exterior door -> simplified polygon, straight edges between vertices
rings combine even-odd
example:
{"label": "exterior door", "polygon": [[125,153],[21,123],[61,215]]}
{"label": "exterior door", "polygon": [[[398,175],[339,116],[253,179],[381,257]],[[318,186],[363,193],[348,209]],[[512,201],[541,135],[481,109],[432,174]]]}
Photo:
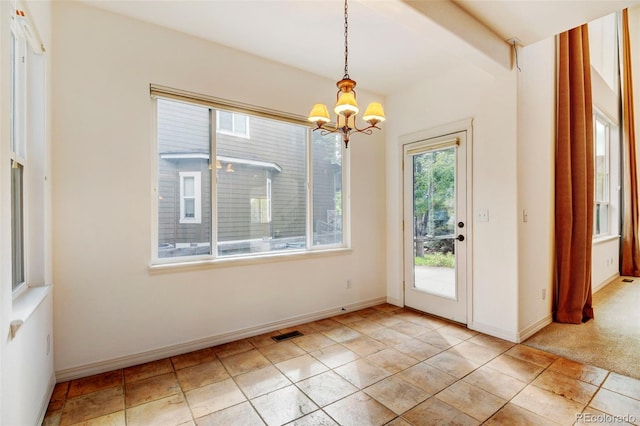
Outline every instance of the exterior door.
{"label": "exterior door", "polygon": [[405,305],[429,313],[461,323],[467,323],[467,298],[466,275],[467,246],[469,238],[466,210],[466,131],[415,142],[404,145],[404,265]]}

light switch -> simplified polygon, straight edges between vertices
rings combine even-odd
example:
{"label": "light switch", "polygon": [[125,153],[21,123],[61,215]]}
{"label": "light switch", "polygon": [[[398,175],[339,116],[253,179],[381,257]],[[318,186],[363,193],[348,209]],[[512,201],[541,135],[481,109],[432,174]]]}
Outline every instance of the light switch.
{"label": "light switch", "polygon": [[489,214],[488,210],[484,209],[480,209],[476,210],[476,215],[477,221],[482,222],[488,222],[489,220]]}

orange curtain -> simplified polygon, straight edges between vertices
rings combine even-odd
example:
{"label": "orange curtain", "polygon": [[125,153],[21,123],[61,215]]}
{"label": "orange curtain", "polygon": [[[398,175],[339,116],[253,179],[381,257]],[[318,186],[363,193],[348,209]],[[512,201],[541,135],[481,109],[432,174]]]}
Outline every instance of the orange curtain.
{"label": "orange curtain", "polygon": [[593,118],[590,63],[588,36],[588,28],[586,24],[559,35],[559,50],[556,171],[555,186],[556,254],[556,286],[554,318],[557,322],[578,324],[593,318],[591,282],[591,263],[594,203],[594,173]]}
{"label": "orange curtain", "polygon": [[624,203],[622,238],[621,267],[621,275],[632,276],[640,276],[640,241],[638,230],[640,223],[640,217],[638,201],[638,180],[636,158],[633,93],[630,36],[629,32],[628,9],[622,11],[622,69],[621,76],[623,124],[624,194]]}

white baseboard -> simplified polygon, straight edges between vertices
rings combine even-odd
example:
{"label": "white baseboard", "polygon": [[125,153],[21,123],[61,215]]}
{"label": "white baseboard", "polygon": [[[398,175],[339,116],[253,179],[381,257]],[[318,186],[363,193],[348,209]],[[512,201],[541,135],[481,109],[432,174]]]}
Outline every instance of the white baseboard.
{"label": "white baseboard", "polygon": [[620,274],[617,272],[611,276],[607,279],[603,281],[603,282],[592,288],[592,293],[594,294],[600,290],[601,290],[619,278],[620,278]]}
{"label": "white baseboard", "polygon": [[404,307],[404,304],[401,299],[394,298],[390,297],[387,297],[386,300],[387,303],[400,307]]}
{"label": "white baseboard", "polygon": [[55,378],[60,382],[76,379],[145,363],[197,350],[222,344],[237,340],[262,334],[334,316],[346,312],[358,310],[382,304],[387,301],[386,296],[363,301],[289,318],[282,320],[204,338],[189,342],[169,346],[139,353],[56,371]]}
{"label": "white baseboard", "polygon": [[470,329],[476,331],[495,337],[513,342],[518,344],[517,337],[518,339],[517,333],[497,328],[489,325],[476,322],[470,322],[466,327]]}
{"label": "white baseboard", "polygon": [[548,325],[553,321],[553,317],[550,313],[549,315],[535,322],[522,330],[518,334],[518,343],[525,341],[527,339]]}

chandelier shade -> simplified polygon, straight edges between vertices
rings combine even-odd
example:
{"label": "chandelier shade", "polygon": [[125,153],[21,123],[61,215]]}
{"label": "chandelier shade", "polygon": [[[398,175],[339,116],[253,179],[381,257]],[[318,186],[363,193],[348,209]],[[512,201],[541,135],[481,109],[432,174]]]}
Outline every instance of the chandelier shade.
{"label": "chandelier shade", "polygon": [[377,102],[373,102],[368,105],[363,116],[363,119],[371,124],[375,121],[376,124],[385,121],[385,117],[383,108],[381,104]]}
{"label": "chandelier shade", "polygon": [[326,123],[330,123],[330,118],[327,106],[323,104],[315,104],[311,111],[309,115],[309,121],[315,122]]}
{"label": "chandelier shade", "polygon": [[351,92],[344,92],[340,95],[335,107],[334,112],[339,115],[344,115],[342,116],[348,117],[352,115],[356,115],[359,111],[359,108],[356,101],[355,97],[354,92],[350,91]]}

